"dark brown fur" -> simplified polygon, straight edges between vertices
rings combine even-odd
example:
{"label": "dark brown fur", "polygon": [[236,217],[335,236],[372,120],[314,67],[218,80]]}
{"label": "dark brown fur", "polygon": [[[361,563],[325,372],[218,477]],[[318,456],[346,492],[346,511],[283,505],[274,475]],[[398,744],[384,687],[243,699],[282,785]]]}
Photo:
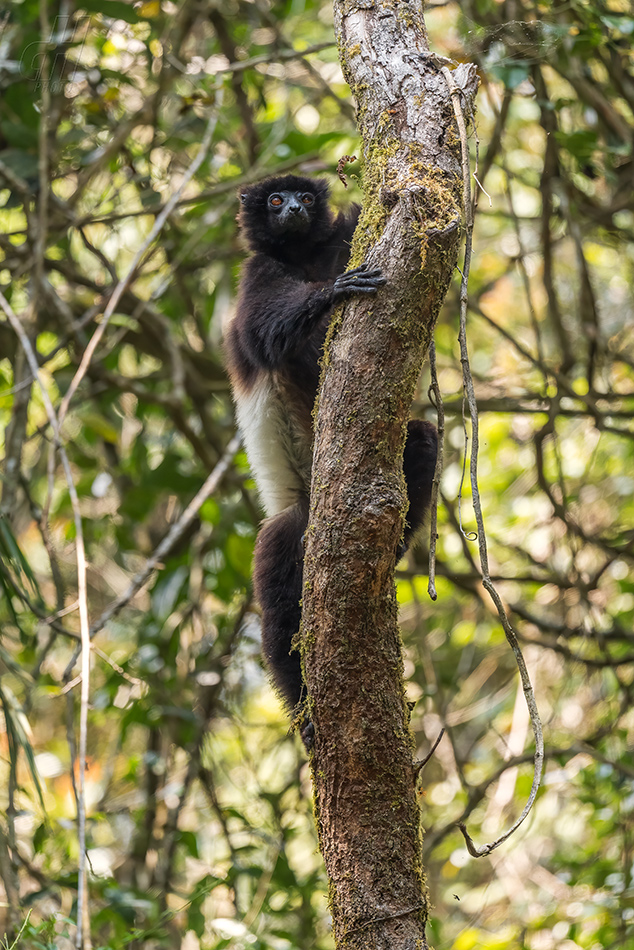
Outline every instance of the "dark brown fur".
{"label": "dark brown fur", "polygon": [[[361,268],[345,273],[352,238],[361,208],[354,204],[348,213],[334,216],[328,205],[328,183],[290,175],[248,187],[242,192],[239,220],[252,253],[243,268],[236,316],[227,336],[227,357],[240,424],[252,467],[268,516],[257,539],[254,562],[254,588],[262,613],[262,650],[276,689],[291,710],[302,700],[303,686],[299,655],[291,646],[300,626],[303,564],[303,536],[307,526],[313,432],[311,415],[319,379],[319,360],[333,307],[353,294],[376,293],[385,280],[380,272]],[[410,421],[403,463],[409,496],[405,547],[422,523],[429,501],[436,456],[436,430],[430,423]]]}

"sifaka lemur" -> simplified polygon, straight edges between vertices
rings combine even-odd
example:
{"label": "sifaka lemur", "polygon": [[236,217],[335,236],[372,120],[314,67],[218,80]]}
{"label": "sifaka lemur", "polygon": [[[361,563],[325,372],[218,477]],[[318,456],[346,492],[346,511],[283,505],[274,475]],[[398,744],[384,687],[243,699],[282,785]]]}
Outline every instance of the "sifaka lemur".
{"label": "sifaka lemur", "polygon": [[[326,180],[286,175],[249,186],[240,193],[241,208],[238,219],[252,254],[243,267],[236,315],[227,333],[226,350],[238,420],[252,472],[267,516],[257,538],[254,560],[254,590],[262,612],[262,649],[275,686],[291,711],[302,700],[303,684],[299,652],[292,645],[300,627],[303,565],[303,538],[308,519],[313,443],[312,413],[320,375],[319,362],[331,314],[335,306],[353,295],[374,294],[387,282],[381,271],[362,266],[346,272],[352,237],[361,211],[359,204],[335,216],[328,205],[329,189]],[[401,553],[421,526],[429,503],[437,450],[437,431],[430,422],[410,420],[403,461],[409,504]],[[302,736],[309,746],[309,734]]]}

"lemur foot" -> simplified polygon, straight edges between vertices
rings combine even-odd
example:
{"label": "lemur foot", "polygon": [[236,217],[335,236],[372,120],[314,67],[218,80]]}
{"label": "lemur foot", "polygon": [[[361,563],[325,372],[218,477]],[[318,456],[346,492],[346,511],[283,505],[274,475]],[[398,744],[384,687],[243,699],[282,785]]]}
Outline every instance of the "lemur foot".
{"label": "lemur foot", "polygon": [[314,738],[315,732],[313,723],[309,720],[305,720],[303,725],[300,730],[300,735],[307,752],[312,750],[314,743]]}

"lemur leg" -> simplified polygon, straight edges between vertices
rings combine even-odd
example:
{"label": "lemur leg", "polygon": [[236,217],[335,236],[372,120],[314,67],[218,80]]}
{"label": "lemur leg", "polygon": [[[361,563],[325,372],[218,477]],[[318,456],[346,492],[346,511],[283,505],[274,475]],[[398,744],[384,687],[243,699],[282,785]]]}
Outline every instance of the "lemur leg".
{"label": "lemur leg", "polygon": [[399,557],[405,553],[413,538],[422,526],[431,498],[431,492],[437,454],[437,430],[433,424],[422,420],[410,420],[404,452],[403,465],[409,502],[403,541],[398,553]]}
{"label": "lemur leg", "polygon": [[302,699],[303,687],[299,650],[291,651],[292,641],[300,628],[303,566],[303,548],[302,539],[308,522],[308,504],[306,500],[286,509],[265,522],[257,538],[254,561],[254,590],[262,612],[262,652],[276,689],[291,711]]}

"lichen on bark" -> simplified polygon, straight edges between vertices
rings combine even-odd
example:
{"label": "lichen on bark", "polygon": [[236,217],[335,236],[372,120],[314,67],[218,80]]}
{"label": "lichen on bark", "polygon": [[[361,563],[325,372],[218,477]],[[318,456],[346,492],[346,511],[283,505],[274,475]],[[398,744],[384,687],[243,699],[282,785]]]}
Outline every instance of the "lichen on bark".
{"label": "lichen on bark", "polygon": [[393,574],[405,503],[402,457],[406,426],[418,374],[456,262],[460,230],[462,189],[452,107],[445,81],[429,56],[421,0],[402,5],[387,1],[355,3],[335,1],[335,20],[342,65],[356,102],[363,147],[364,208],[353,243],[351,267],[363,262],[382,268],[389,281],[374,299],[351,301],[335,317],[327,343],[316,423],[310,526],[306,538],[302,649],[315,737],[312,759],[316,817],[328,875],[336,946],[348,950],[401,950],[426,947],[427,906],[412,739],[405,693]]}

